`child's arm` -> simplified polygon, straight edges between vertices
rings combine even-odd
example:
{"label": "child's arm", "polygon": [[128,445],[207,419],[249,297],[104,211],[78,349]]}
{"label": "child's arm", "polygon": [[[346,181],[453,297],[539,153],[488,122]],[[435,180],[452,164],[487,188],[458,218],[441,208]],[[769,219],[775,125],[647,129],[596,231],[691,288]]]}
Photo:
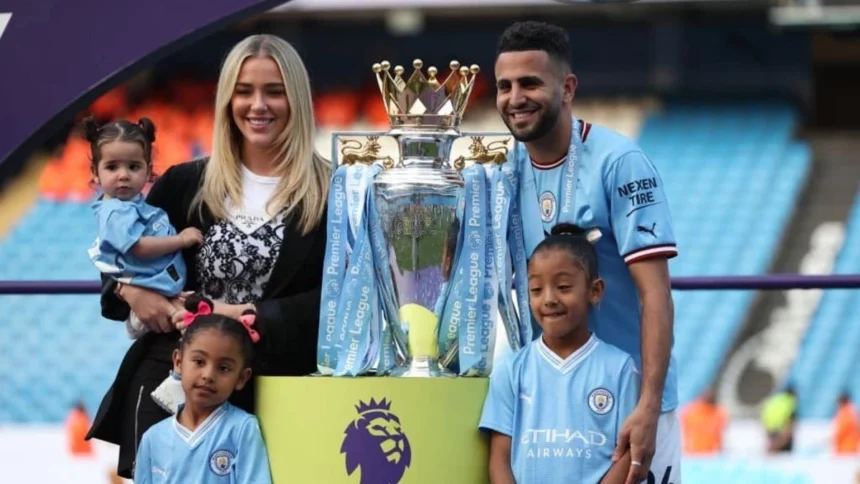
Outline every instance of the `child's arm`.
{"label": "child's arm", "polygon": [[152,470],[150,447],[149,441],[151,436],[149,432],[145,432],[141,440],[135,460],[134,464],[133,479],[134,484],[149,484],[153,483],[151,474]]}
{"label": "child's arm", "polygon": [[[639,373],[632,358],[628,356],[619,373],[618,378],[619,383],[616,435],[621,431],[623,423],[636,408],[640,395],[640,388],[641,382]],[[640,470],[631,465],[632,460],[629,445],[622,455],[612,454],[613,465],[601,481],[601,484],[622,484],[631,480]]]}
{"label": "child's arm", "polygon": [[600,482],[600,484],[624,484],[630,470],[631,457],[629,449],[616,461]]}
{"label": "child's arm", "polygon": [[490,484],[515,484],[515,480],[513,474],[510,461],[511,453],[512,438],[508,435],[493,431],[490,438],[489,470]]}
{"label": "child's arm", "polygon": [[236,460],[235,484],[271,484],[272,482],[266,447],[259,427],[258,420],[251,415],[242,427],[239,437],[239,456]]}
{"label": "child's arm", "polygon": [[140,258],[152,258],[162,256],[176,252],[182,249],[198,245],[202,245],[203,241],[202,233],[196,228],[190,227],[185,229],[177,235],[164,237],[152,236],[146,236],[140,237],[130,250],[133,256]]}
{"label": "child's arm", "polygon": [[488,393],[485,400],[479,428],[490,435],[490,452],[488,465],[491,484],[515,484],[511,460],[512,439],[514,426],[515,386],[512,376],[512,364],[513,354],[496,366],[491,374]]}

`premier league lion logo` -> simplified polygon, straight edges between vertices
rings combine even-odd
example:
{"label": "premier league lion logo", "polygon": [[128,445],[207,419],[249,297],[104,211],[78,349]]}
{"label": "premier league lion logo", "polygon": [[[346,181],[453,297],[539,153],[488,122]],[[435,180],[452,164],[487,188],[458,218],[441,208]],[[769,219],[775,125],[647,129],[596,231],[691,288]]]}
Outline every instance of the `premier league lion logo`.
{"label": "premier league lion logo", "polygon": [[347,475],[352,475],[358,467],[362,468],[360,484],[398,484],[411,463],[411,449],[407,436],[402,433],[400,419],[390,411],[391,403],[384,398],[377,403],[372,397],[369,403],[360,402],[355,407],[359,415],[345,428],[345,436],[340,452],[345,454]]}

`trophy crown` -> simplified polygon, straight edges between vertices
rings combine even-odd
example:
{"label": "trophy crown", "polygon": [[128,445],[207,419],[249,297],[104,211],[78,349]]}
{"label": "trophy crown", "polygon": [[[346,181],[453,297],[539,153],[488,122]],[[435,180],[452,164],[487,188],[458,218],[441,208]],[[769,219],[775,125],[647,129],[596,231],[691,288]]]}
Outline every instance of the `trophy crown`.
{"label": "trophy crown", "polygon": [[355,405],[356,410],[360,414],[371,411],[375,410],[379,410],[390,411],[391,402],[384,398],[377,402],[374,398],[371,398],[368,404],[360,400],[359,405]]}
{"label": "trophy crown", "polygon": [[377,78],[380,90],[392,127],[438,128],[456,128],[460,124],[478,73],[480,69],[478,65],[462,66],[455,59],[448,64],[451,71],[443,82],[437,78],[438,69],[431,65],[427,70],[427,75],[422,71],[423,61],[416,58],[413,62],[414,72],[405,80],[403,76],[405,71],[401,65],[393,67],[393,76],[389,61],[373,64],[372,68]]}

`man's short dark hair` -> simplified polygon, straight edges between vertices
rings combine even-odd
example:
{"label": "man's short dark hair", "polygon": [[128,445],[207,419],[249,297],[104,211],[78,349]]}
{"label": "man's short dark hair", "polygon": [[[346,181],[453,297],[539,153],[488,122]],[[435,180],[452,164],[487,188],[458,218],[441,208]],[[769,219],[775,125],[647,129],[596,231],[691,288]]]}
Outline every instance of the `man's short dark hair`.
{"label": "man's short dark hair", "polygon": [[498,41],[496,57],[503,53],[510,52],[535,51],[545,51],[552,60],[570,68],[572,56],[568,34],[564,29],[558,26],[542,22],[532,21],[515,22],[505,30]]}

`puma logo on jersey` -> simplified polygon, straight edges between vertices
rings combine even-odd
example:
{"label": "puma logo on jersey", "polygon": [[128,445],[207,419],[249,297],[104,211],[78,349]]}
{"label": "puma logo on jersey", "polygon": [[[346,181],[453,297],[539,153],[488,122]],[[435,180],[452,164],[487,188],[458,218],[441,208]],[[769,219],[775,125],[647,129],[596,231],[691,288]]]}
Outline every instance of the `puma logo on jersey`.
{"label": "puma logo on jersey", "polygon": [[653,223],[650,229],[646,227],[640,226],[642,225],[637,225],[637,231],[643,233],[647,233],[651,235],[655,238],[657,237],[655,232],[656,224],[657,223]]}

